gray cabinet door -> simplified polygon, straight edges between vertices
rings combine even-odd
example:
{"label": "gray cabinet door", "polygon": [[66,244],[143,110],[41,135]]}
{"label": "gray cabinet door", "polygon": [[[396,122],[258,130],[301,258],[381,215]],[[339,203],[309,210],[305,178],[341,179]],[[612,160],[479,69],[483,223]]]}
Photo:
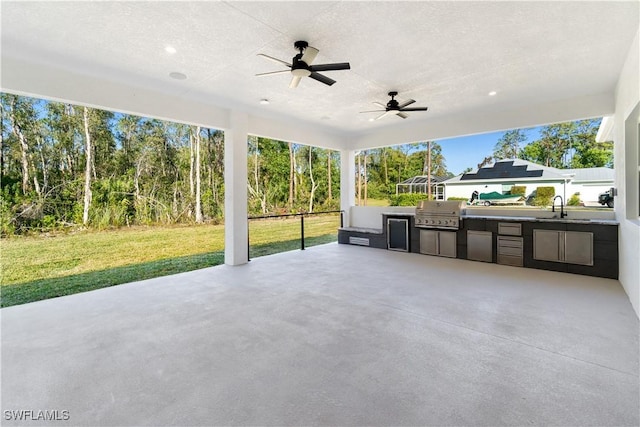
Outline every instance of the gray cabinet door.
{"label": "gray cabinet door", "polygon": [[563,231],[533,229],[533,247],[534,251],[533,255],[534,259],[539,260],[560,262],[564,261],[564,253]]}
{"label": "gray cabinet door", "polygon": [[565,259],[567,263],[586,265],[593,265],[593,233],[587,232],[581,232],[567,231],[565,234]]}
{"label": "gray cabinet door", "polygon": [[457,241],[456,236],[456,232],[439,231],[439,255],[441,256],[455,258],[456,256],[456,247]]}
{"label": "gray cabinet door", "polygon": [[420,253],[424,254],[433,255],[438,255],[438,231],[432,230],[420,230]]}
{"label": "gray cabinet door", "polygon": [[390,250],[404,251],[405,252],[409,251],[409,220],[405,219],[387,218],[387,248]]}

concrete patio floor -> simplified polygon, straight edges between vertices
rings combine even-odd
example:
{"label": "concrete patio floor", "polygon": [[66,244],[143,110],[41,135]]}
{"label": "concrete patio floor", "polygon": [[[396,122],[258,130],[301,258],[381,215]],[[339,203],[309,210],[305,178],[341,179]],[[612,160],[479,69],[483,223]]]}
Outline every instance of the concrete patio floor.
{"label": "concrete patio floor", "polygon": [[[639,425],[638,321],[618,281],[334,244],[260,258],[240,267],[220,266],[1,310],[2,356],[2,425],[424,425],[557,425],[568,426]],[[69,410],[69,421],[8,422],[5,410]]]}

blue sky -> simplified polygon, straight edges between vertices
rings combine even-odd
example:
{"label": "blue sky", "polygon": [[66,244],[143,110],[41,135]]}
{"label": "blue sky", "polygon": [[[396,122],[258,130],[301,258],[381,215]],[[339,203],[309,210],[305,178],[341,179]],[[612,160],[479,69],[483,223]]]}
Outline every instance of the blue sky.
{"label": "blue sky", "polygon": [[[435,141],[442,147],[442,153],[444,156],[447,169],[455,175],[459,174],[468,167],[475,169],[482,160],[493,153],[494,146],[505,132],[501,131],[477,135],[438,140]],[[539,138],[541,127],[523,129],[528,139],[523,146]]]}

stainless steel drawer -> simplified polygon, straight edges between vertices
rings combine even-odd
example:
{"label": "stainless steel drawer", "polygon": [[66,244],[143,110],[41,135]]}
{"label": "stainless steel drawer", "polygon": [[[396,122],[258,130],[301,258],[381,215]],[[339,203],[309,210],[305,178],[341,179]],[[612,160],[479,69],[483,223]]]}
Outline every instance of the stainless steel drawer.
{"label": "stainless steel drawer", "polygon": [[522,247],[512,247],[498,246],[498,254],[503,255],[522,256],[523,252]]}
{"label": "stainless steel drawer", "polygon": [[523,265],[523,257],[521,256],[513,256],[498,254],[497,258],[497,262],[498,264],[514,266],[518,267],[522,267]]}
{"label": "stainless steel drawer", "polygon": [[513,237],[497,236],[497,263],[514,266],[523,266],[523,237]]}
{"label": "stainless steel drawer", "polygon": [[522,232],[521,223],[498,223],[498,235],[504,235],[521,236]]}
{"label": "stainless steel drawer", "polygon": [[522,248],[523,246],[523,238],[519,237],[510,237],[498,236],[498,238],[499,246],[503,247],[507,247]]}

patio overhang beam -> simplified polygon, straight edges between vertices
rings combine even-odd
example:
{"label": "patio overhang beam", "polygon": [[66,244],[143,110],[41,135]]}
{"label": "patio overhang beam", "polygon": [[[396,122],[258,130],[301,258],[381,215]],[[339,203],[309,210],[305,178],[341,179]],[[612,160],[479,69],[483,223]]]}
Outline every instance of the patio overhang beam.
{"label": "patio overhang beam", "polygon": [[532,103],[502,111],[470,111],[460,114],[417,121],[408,120],[404,123],[390,127],[370,131],[352,136],[349,148],[354,150],[375,148],[400,144],[467,136],[478,134],[522,128],[526,128],[581,119],[598,118],[612,114],[615,108],[614,94],[609,92],[601,94],[584,96],[548,102]]}

